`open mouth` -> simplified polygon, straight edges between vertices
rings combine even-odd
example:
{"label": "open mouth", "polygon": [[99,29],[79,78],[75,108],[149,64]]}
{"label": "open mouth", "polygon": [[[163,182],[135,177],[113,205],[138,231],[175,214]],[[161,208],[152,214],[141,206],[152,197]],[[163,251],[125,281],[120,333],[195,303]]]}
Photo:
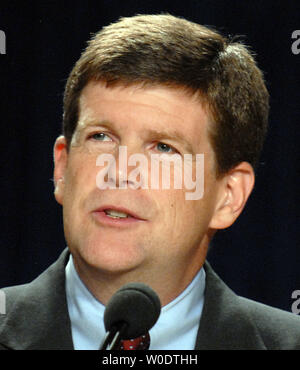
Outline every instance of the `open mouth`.
{"label": "open mouth", "polygon": [[125,213],[110,209],[106,209],[105,211],[104,209],[105,214],[109,217],[117,219],[124,219],[129,217],[133,217],[129,215],[130,214]]}
{"label": "open mouth", "polygon": [[120,207],[112,206],[106,205],[108,206],[103,206],[93,212],[94,216],[99,223],[112,226],[128,226],[132,224],[137,224],[145,220],[141,218],[127,209]]}

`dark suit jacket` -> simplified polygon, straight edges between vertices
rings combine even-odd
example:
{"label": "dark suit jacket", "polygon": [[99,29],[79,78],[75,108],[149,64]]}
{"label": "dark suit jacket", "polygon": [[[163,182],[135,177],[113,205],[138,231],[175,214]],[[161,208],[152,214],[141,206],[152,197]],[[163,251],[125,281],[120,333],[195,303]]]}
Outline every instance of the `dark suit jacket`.
{"label": "dark suit jacket", "polygon": [[[205,263],[206,279],[205,300],[197,337],[195,349],[237,349],[246,350],[269,349],[300,349],[300,316],[270,307],[238,296],[231,291],[214,272],[208,263]],[[68,251],[64,250],[58,260],[36,279],[29,284],[22,285],[3,289],[6,294],[7,306],[5,315],[0,315],[0,349],[16,349],[21,350],[48,349],[73,350],[70,319],[68,313],[65,290],[65,268],[69,255]]]}

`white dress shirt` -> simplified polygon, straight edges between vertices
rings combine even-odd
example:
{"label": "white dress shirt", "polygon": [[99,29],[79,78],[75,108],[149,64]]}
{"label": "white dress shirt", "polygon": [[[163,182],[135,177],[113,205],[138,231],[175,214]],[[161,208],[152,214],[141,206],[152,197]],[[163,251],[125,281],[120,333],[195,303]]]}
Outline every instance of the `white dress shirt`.
{"label": "white dress shirt", "polygon": [[[149,350],[190,350],[194,349],[198,329],[204,301],[205,277],[205,272],[202,267],[193,280],[181,294],[168,304],[162,308],[160,316],[157,322],[149,332],[151,340]],[[105,306],[96,299],[89,291],[81,280],[74,266],[71,254],[65,270],[66,276],[66,290],[68,310],[71,322],[72,337],[75,350],[98,350],[103,342],[106,334],[103,319]]]}

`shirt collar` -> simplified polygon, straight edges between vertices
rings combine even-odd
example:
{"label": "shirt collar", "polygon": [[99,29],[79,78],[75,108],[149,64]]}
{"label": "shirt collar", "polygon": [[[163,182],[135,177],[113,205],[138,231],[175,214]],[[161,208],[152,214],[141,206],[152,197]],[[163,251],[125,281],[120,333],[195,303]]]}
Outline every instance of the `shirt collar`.
{"label": "shirt collar", "polygon": [[[187,349],[194,349],[200,319],[204,302],[205,274],[204,268],[201,268],[192,281],[184,291],[172,301],[162,308],[160,316],[156,324],[150,331],[151,342],[150,349],[166,350]],[[92,295],[81,280],[74,266],[71,254],[70,258],[65,270],[66,274],[66,289],[68,309],[71,323],[73,343],[75,349],[98,350],[102,343],[106,334],[103,319],[105,306]]]}

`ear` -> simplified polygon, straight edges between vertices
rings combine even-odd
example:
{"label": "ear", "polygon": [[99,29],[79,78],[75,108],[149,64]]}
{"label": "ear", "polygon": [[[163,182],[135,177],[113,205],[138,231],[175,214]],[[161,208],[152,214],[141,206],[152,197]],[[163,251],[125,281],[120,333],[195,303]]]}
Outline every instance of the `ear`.
{"label": "ear", "polygon": [[54,146],[54,179],[55,189],[54,194],[57,202],[62,205],[63,203],[64,190],[65,186],[65,182],[64,178],[67,165],[68,156],[66,140],[64,136],[59,136],[56,140]]}
{"label": "ear", "polygon": [[255,180],[254,170],[248,162],[242,162],[231,170],[224,176],[220,179],[217,204],[214,214],[209,225],[211,229],[223,229],[232,225],[241,213],[253,189]]}

